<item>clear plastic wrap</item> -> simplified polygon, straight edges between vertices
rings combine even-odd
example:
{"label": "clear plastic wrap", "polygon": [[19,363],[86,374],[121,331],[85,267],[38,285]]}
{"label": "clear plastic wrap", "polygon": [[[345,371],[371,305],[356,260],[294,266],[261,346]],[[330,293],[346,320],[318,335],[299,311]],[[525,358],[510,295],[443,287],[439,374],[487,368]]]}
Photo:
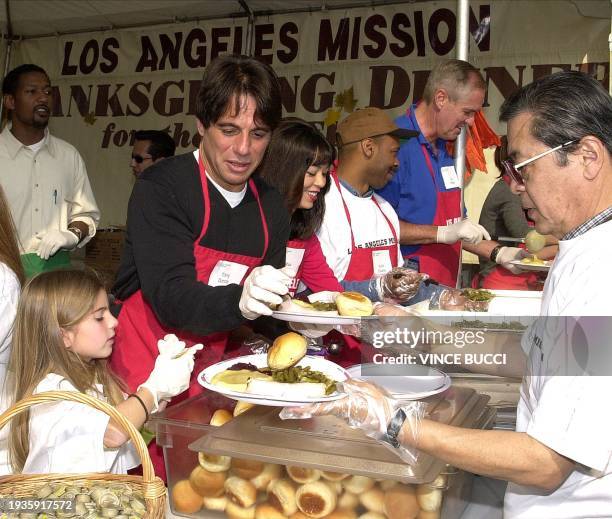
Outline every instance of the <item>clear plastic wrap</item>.
{"label": "clear plastic wrap", "polygon": [[380,301],[394,304],[406,302],[415,296],[419,288],[420,283],[428,278],[428,275],[403,267],[396,267],[382,276],[374,277],[370,282],[370,289],[375,289],[379,296]]}

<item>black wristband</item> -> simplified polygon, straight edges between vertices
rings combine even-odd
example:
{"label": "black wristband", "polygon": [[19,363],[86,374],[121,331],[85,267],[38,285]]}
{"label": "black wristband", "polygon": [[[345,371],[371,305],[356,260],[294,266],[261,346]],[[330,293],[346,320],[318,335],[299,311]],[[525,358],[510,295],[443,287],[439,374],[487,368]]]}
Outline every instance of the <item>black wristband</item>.
{"label": "black wristband", "polygon": [[492,250],[489,257],[492,262],[496,262],[497,257],[500,251],[503,246],[501,245],[496,245]]}
{"label": "black wristband", "polygon": [[148,422],[149,418],[149,413],[145,404],[143,400],[136,394],[131,394],[127,396],[129,397],[133,397],[138,400],[142,407],[145,413],[145,423]]}
{"label": "black wristband", "polygon": [[407,417],[405,411],[401,408],[396,411],[396,412],[388,424],[386,433],[381,440],[389,444],[394,448],[398,448],[400,444],[397,438]]}

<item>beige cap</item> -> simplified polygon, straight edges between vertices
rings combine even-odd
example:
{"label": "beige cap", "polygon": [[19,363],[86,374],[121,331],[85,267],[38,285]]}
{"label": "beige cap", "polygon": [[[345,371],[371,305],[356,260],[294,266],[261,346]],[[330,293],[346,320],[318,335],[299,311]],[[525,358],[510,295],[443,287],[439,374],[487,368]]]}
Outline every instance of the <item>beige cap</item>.
{"label": "beige cap", "polygon": [[418,132],[414,130],[399,128],[391,118],[381,109],[373,107],[360,109],[350,114],[337,125],[337,142],[339,147],[369,138],[385,135],[391,135],[400,139],[407,139],[418,136]]}

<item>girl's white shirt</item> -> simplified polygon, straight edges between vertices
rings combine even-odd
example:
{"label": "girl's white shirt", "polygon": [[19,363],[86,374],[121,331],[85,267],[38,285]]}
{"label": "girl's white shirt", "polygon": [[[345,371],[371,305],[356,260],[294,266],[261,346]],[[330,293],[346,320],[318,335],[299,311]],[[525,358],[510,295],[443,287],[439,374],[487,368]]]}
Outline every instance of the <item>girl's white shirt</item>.
{"label": "girl's white shirt", "polygon": [[[30,408],[30,452],[23,469],[23,473],[72,473],[109,472],[117,474],[126,474],[127,470],[140,465],[140,460],[131,440],[116,450],[104,448],[103,439],[110,417],[102,412],[81,403],[62,401],[57,403],[41,404]],[[78,391],[71,383],[59,375],[50,372],[39,384],[34,393],[57,390],[66,391]],[[101,386],[97,386],[100,394],[88,391],[91,396],[106,400],[101,394]]]}

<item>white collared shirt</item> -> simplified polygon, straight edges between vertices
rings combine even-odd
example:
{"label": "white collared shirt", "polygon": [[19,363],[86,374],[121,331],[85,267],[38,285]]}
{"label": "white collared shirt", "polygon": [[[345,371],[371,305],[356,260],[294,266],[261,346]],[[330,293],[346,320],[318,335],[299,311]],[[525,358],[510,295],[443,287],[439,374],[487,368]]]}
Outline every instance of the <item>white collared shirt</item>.
{"label": "white collared shirt", "polygon": [[78,246],[83,246],[95,233],[100,217],[100,212],[91,189],[84,162],[76,148],[68,143],[51,135],[46,128],[43,145],[36,152],[16,139],[7,126],[0,135],[0,184],[4,190],[18,233],[21,253],[30,253],[36,251],[40,239],[49,229],[66,230],[69,222],[80,221],[86,224],[89,230],[88,235]]}

